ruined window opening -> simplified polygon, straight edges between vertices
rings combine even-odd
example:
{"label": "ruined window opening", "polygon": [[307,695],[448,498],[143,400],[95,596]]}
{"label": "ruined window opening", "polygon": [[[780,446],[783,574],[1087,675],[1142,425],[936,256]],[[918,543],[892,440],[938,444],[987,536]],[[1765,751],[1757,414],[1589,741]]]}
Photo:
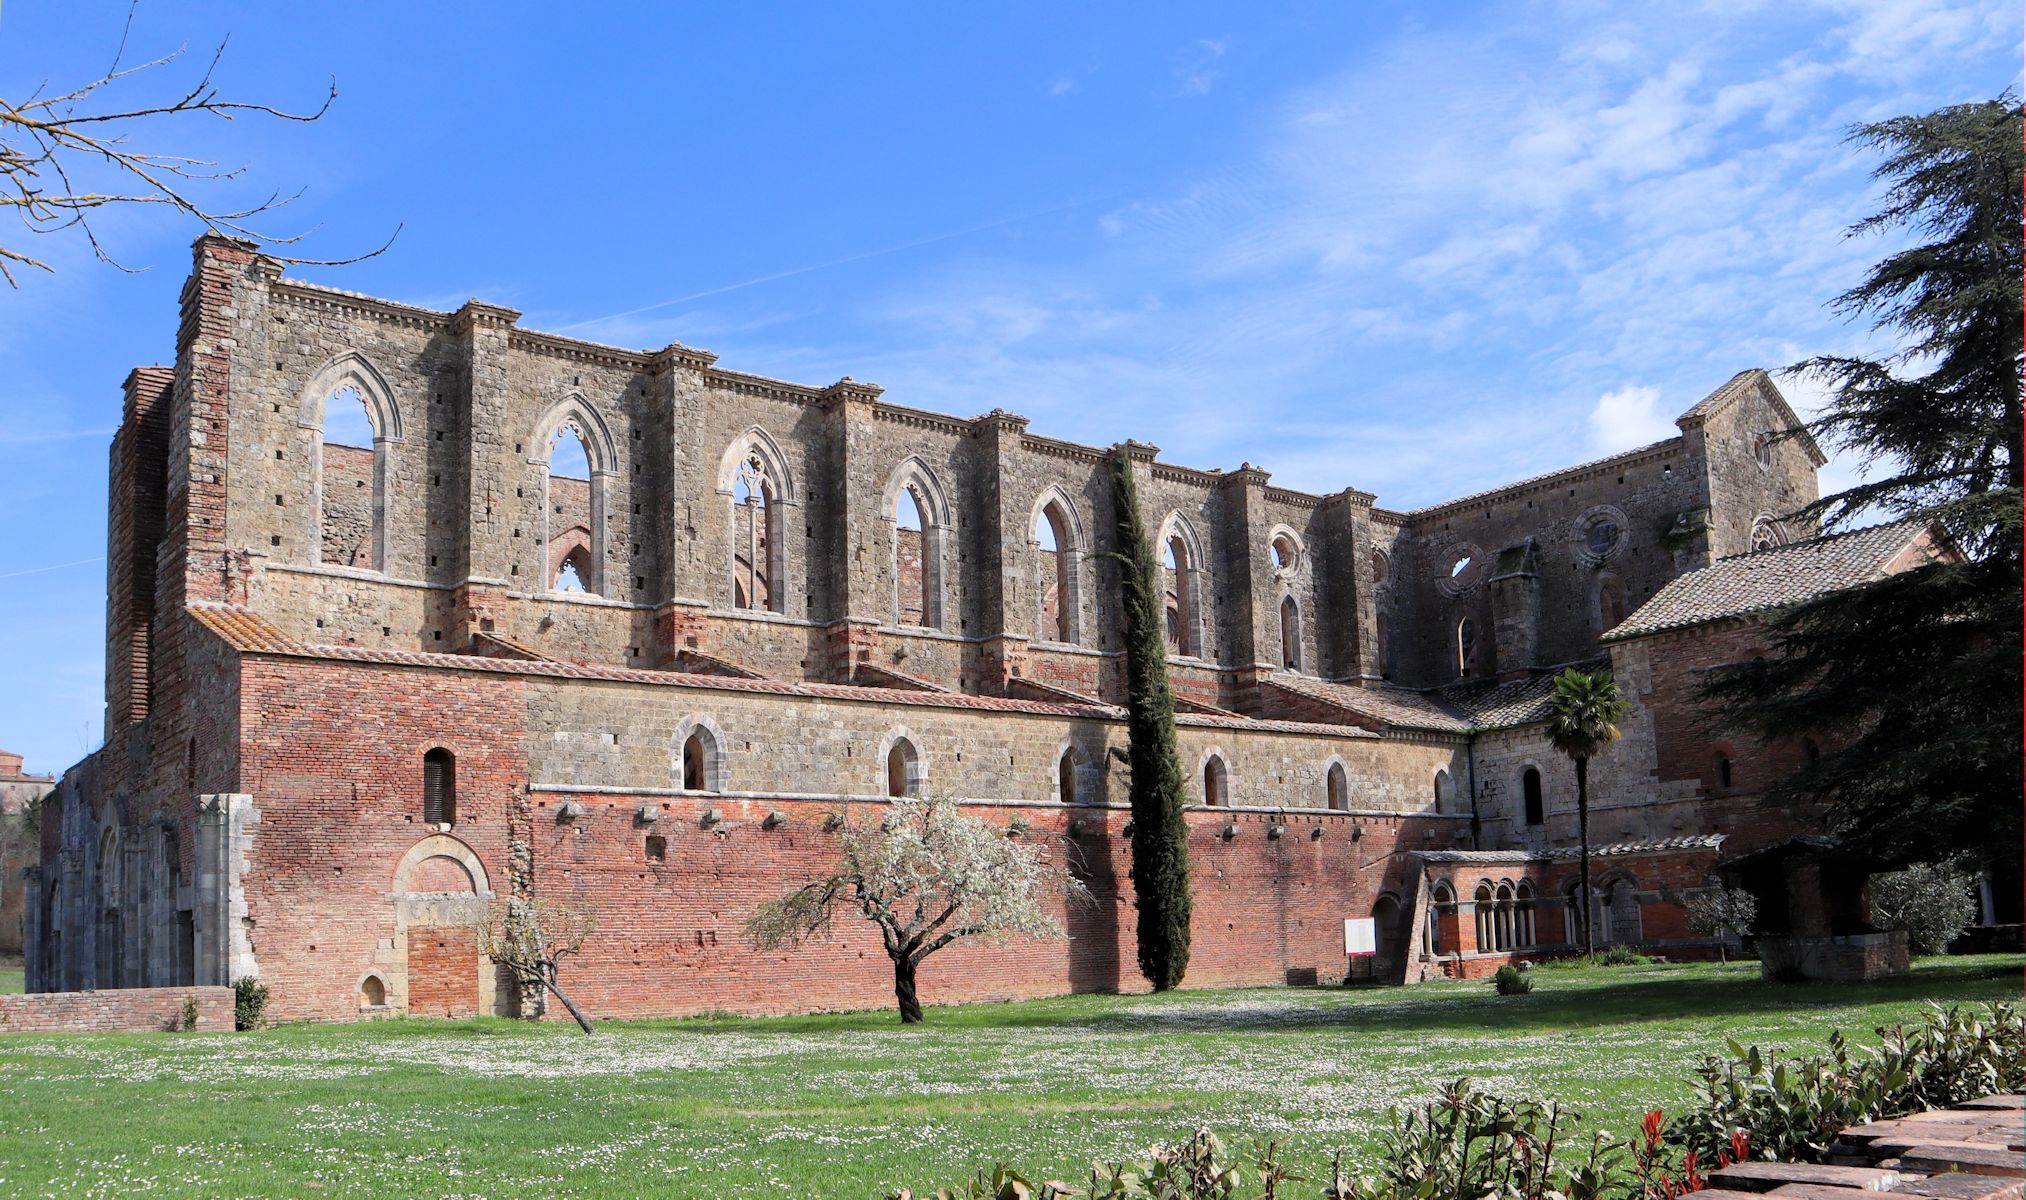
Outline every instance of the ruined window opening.
{"label": "ruined window opening", "polygon": [[426,752],[423,759],[423,821],[429,824],[454,824],[456,820],[456,798],[455,759],[451,751],[437,746]]}
{"label": "ruined window opening", "polygon": [[1538,826],[1544,824],[1544,800],[1541,776],[1537,769],[1530,767],[1523,772],[1522,783],[1525,825]]}
{"label": "ruined window opening", "polygon": [[1615,575],[1607,573],[1599,577],[1597,600],[1598,623],[1600,632],[1606,632],[1623,623],[1627,616],[1625,587],[1623,581]]}
{"label": "ruined window opening", "polygon": [[1810,767],[1816,765],[1821,761],[1822,753],[1818,743],[1813,738],[1804,738],[1802,742],[1802,748],[1804,760]]}
{"label": "ruined window opening", "polygon": [[597,518],[600,485],[592,471],[585,435],[575,421],[565,421],[550,439],[547,449],[545,492],[551,528],[561,531],[551,535],[546,550],[552,557],[552,590],[596,594],[602,586],[596,548],[603,541]]}
{"label": "ruined window opening", "polygon": [[1616,550],[1622,538],[1622,529],[1614,518],[1600,515],[1592,520],[1585,531],[1585,545],[1590,554],[1599,559],[1606,557]]}
{"label": "ruined window opening", "polygon": [[1326,778],[1326,805],[1330,810],[1347,811],[1349,807],[1348,796],[1347,775],[1342,763],[1332,763],[1328,770]]}
{"label": "ruined window opening", "polygon": [[886,765],[887,779],[887,796],[895,798],[918,795],[921,782],[919,754],[913,744],[904,737],[896,740],[888,752]]}
{"label": "ruined window opening", "polygon": [[736,471],[732,496],[733,576],[733,607],[744,610],[781,611],[781,598],[773,585],[776,547],[778,543],[778,516],[775,487],[758,452],[748,455]]}
{"label": "ruined window opening", "polygon": [[1200,652],[1196,631],[1194,596],[1196,568],[1184,539],[1177,534],[1167,541],[1164,553],[1164,606],[1167,616],[1166,629],[1167,647],[1170,653],[1180,656],[1197,656]]}
{"label": "ruined window opening", "polygon": [[1077,804],[1076,783],[1076,764],[1074,751],[1066,748],[1058,759],[1057,775],[1059,801],[1064,804]]}
{"label": "ruined window opening", "polygon": [[385,987],[383,981],[376,975],[368,975],[361,984],[360,993],[360,1005],[365,1008],[380,1008],[386,1005]]}
{"label": "ruined window opening", "polygon": [[1372,549],[1368,556],[1374,589],[1384,587],[1388,581],[1389,571],[1389,562],[1385,554],[1377,549]]}
{"label": "ruined window opening", "polygon": [[1785,537],[1776,522],[1767,517],[1760,517],[1755,521],[1750,534],[1750,548],[1753,553],[1777,548],[1786,544]]}
{"label": "ruined window opening", "polygon": [[930,557],[937,542],[929,536],[932,528],[924,519],[924,504],[915,484],[909,483],[901,489],[895,500],[895,546],[894,583],[896,599],[896,624],[904,626],[926,626],[939,624],[930,599]]}
{"label": "ruined window opening", "polygon": [[383,485],[385,470],[384,453],[369,405],[356,386],[342,386],[325,398],[322,419],[320,461],[319,561],[325,564],[376,570],[384,568],[378,560],[385,519]]}
{"label": "ruined window opening", "polygon": [[1292,595],[1283,598],[1280,607],[1280,632],[1282,651],[1282,666],[1289,671],[1301,671],[1301,631],[1299,607]]}
{"label": "ruined window opening", "polygon": [[1438,769],[1433,780],[1433,790],[1434,810],[1438,813],[1445,813],[1449,810],[1451,799],[1451,778],[1446,769]]}
{"label": "ruined window opening", "polygon": [[1713,759],[1713,775],[1719,788],[1728,789],[1733,786],[1733,766],[1731,758],[1726,753],[1718,752]]}
{"label": "ruined window opening", "polygon": [[1072,554],[1071,527],[1059,501],[1051,501],[1043,507],[1032,531],[1037,545],[1037,583],[1038,627],[1044,638],[1066,644],[1077,642],[1075,622],[1080,597],[1076,579],[1077,566]]}
{"label": "ruined window opening", "polygon": [[585,547],[578,546],[565,555],[556,573],[553,590],[561,592],[589,593],[585,581],[589,571],[588,553]]}
{"label": "ruined window opening", "polygon": [[1273,537],[1270,544],[1270,553],[1274,571],[1283,576],[1291,575],[1299,568],[1300,550],[1293,537],[1285,533],[1280,533]]}
{"label": "ruined window opening", "polygon": [[644,856],[649,861],[658,862],[665,861],[667,840],[664,835],[646,835],[644,845]]}
{"label": "ruined window opening", "polygon": [[1217,806],[1229,805],[1229,769],[1222,756],[1214,753],[1204,763],[1202,781],[1205,805]]}
{"label": "ruined window opening", "polygon": [[1474,622],[1472,618],[1464,616],[1457,623],[1455,641],[1455,664],[1459,675],[1467,677],[1471,674],[1475,665],[1477,648],[1477,636]]}

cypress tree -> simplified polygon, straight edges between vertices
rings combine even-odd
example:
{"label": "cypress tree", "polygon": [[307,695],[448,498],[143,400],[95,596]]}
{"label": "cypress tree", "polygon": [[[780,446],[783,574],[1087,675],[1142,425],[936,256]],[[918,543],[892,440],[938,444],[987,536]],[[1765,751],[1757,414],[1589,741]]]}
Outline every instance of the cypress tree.
{"label": "cypress tree", "polygon": [[1114,495],[1124,615],[1133,874],[1137,903],[1137,938],[1140,970],[1157,992],[1178,986],[1186,971],[1190,952],[1192,907],[1181,765],[1175,740],[1174,702],[1167,675],[1160,582],[1157,562],[1141,521],[1137,492],[1126,447],[1114,451]]}

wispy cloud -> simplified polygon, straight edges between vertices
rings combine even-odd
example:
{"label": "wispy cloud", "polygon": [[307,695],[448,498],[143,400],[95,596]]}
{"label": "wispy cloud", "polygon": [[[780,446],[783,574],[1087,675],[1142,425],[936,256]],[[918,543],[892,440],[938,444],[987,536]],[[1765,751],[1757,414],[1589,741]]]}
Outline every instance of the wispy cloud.
{"label": "wispy cloud", "polygon": [[1225,56],[1228,46],[1228,39],[1199,39],[1184,52],[1174,72],[1180,90],[1184,95],[1201,96],[1209,94],[1221,76],[1220,64]]}

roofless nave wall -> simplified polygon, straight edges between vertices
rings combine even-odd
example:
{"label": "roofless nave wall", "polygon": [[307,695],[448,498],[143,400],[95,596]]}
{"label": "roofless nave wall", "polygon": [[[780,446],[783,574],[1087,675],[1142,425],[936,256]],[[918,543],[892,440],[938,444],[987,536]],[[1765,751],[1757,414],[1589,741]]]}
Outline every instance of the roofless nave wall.
{"label": "roofless nave wall", "polygon": [[[893,404],[850,378],[818,389],[727,371],[701,350],[625,351],[518,329],[514,312],[478,302],[441,314],[289,281],[250,245],[207,236],[184,295],[175,366],[132,372],[109,482],[107,746],[68,772],[48,810],[29,914],[29,986],[42,989],[264,979],[284,1017],[502,1004],[458,929],[467,901],[491,893],[568,896],[599,914],[587,1001],[609,1015],[878,1003],[887,984],[857,932],[824,951],[776,960],[738,949],[744,914],[828,861],[830,813],[902,792],[950,791],[1024,836],[1053,839],[1099,900],[1093,911],[1063,911],[1069,944],[955,951],[927,980],[946,999],[1134,986],[1124,795],[1110,752],[1122,744],[1110,452],[1043,437],[1005,411],[964,420]],[[1324,497],[1273,487],[1265,470],[1203,471],[1164,463],[1142,442],[1121,445],[1169,561],[1168,624],[1199,892],[1194,984],[1341,977],[1341,918],[1389,912],[1391,963],[1428,928],[1424,850],[1480,845],[1475,729],[1535,721],[1540,667],[1599,655],[1598,635],[1682,570],[1787,534],[1775,518],[1813,497],[1814,449],[1763,372],[1744,372],[1682,417],[1676,439],[1419,512],[1388,512],[1353,488]],[[1524,844],[1553,845],[1572,820],[1553,761],[1517,744],[1496,751],[1548,780]],[[1411,688],[1507,679],[1475,717]],[[1653,855],[1653,833],[1703,828],[1682,809],[1657,821],[1627,808],[1618,831]],[[1627,794],[1652,790],[1643,767],[1626,765]]]}
{"label": "roofless nave wall", "polygon": [[[672,666],[686,649],[736,660],[774,677],[848,681],[863,668],[894,670],[951,689],[1000,696],[1022,678],[1115,697],[1119,638],[1108,452],[1040,436],[1007,411],[964,420],[885,402],[879,388],[845,379],[820,389],[724,370],[709,353],[680,346],[635,353],[519,329],[515,312],[475,301],[446,315],[284,280],[271,260],[214,239],[185,307],[216,310],[211,369],[188,385],[206,422],[186,464],[190,502],[218,515],[199,540],[220,562],[193,575],[194,595],[243,599],[294,637],[425,651],[462,648],[489,634],[552,656],[617,665]],[[1427,686],[1595,655],[1596,635],[1681,570],[1738,551],[1813,495],[1813,445],[1764,440],[1793,419],[1761,373],[1747,372],[1682,419],[1682,436],[1632,453],[1418,512],[1388,512],[1353,488],[1322,497],[1272,486],[1266,470],[1205,471],[1158,462],[1150,445],[1128,442],[1147,513],[1170,563],[1170,641],[1184,693],[1220,707],[1243,707],[1248,674],[1287,667],[1325,679]],[[362,410],[370,421],[343,446],[335,425]],[[566,478],[551,458],[580,444],[582,467]]]}

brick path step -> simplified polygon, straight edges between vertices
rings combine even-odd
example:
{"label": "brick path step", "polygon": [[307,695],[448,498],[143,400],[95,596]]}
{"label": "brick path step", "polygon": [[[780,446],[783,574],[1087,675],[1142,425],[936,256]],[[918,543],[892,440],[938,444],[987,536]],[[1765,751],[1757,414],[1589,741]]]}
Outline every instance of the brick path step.
{"label": "brick path step", "polygon": [[1879,1168],[1823,1165],[1799,1163],[1744,1162],[1710,1173],[1711,1186],[1758,1192],[1768,1192],[1787,1184],[1811,1184],[1868,1191],[1888,1191],[1894,1188],[1900,1177],[1893,1171]]}
{"label": "brick path step", "polygon": [[2022,1200],[2022,1182],[1997,1177],[1959,1173],[1924,1177],[1905,1177],[1894,1193],[1895,1197],[1917,1197],[1923,1200]]}
{"label": "brick path step", "polygon": [[2013,1111],[2026,1110],[2026,1098],[2016,1094],[1997,1094],[1965,1102],[1957,1107],[1965,1109],[2011,1110]]}
{"label": "brick path step", "polygon": [[2026,1180],[2026,1154],[1991,1146],[1935,1144],[1930,1143],[1910,1146],[1899,1155],[1902,1169],[1930,1174],[1942,1174],[1961,1171],[1976,1174]]}

